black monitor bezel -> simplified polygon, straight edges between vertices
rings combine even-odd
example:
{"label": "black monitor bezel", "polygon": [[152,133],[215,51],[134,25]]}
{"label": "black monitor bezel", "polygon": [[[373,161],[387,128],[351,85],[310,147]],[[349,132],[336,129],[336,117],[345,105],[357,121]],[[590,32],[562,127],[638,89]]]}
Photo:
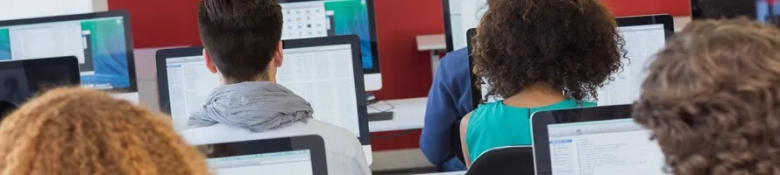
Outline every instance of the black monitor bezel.
{"label": "black monitor bezel", "polygon": [[135,69],[132,34],[131,25],[131,21],[128,10],[117,10],[115,11],[99,12],[93,13],[79,14],[58,16],[44,17],[0,21],[0,27],[6,27],[20,25],[24,25],[46,23],[62,21],[68,21],[83,20],[99,18],[119,17],[123,18],[125,40],[128,69],[128,76],[130,83],[130,87],[122,88],[106,89],[106,91],[117,92],[137,92],[136,70]]}
{"label": "black monitor bezel", "polygon": [[454,50],[454,43],[452,35],[453,35],[451,23],[452,21],[451,17],[450,4],[449,0],[442,0],[443,20],[444,24],[445,38],[447,52],[450,52]]}
{"label": "black monitor bezel", "polygon": [[[356,91],[356,98],[358,106],[358,118],[360,134],[358,138],[362,145],[370,145],[370,136],[365,88],[365,82],[363,74],[361,49],[359,37],[356,35],[340,35],[327,37],[286,40],[283,41],[283,49],[287,49],[308,47],[332,45],[346,44],[350,44],[352,48],[354,76]],[[169,58],[173,58],[193,56],[202,56],[203,47],[189,47],[185,48],[176,48],[159,50],[156,54],[156,63],[158,90],[159,103],[161,111],[167,114],[171,114],[170,103],[170,96],[168,88],[168,79],[165,60]]]}
{"label": "black monitor bezel", "polygon": [[[367,69],[363,69],[363,74],[373,74],[380,73],[379,54],[379,49],[377,40],[376,25],[375,11],[374,0],[363,0],[367,2],[366,3],[368,14],[369,29],[371,42],[372,62],[372,68]],[[319,1],[323,0],[279,0],[278,2],[279,4],[288,3],[302,2]],[[342,34],[337,36],[343,36]],[[362,59],[361,64],[362,66]]]}
{"label": "black monitor bezel", "polygon": [[550,161],[548,126],[552,124],[558,124],[582,122],[622,119],[631,119],[632,105],[617,105],[613,106],[607,106],[584,108],[570,109],[547,111],[542,111],[532,114],[531,121],[531,127],[534,152],[535,172],[539,175],[552,175],[552,169]]}
{"label": "black monitor bezel", "polygon": [[[240,152],[232,154],[219,157],[226,157],[246,155],[261,154],[280,152],[296,151],[305,150],[309,150],[312,164],[312,169],[313,175],[328,175],[327,160],[324,141],[322,137],[317,135],[308,135],[304,136],[300,136],[281,138],[277,138],[257,140],[231,142],[221,143],[196,145],[196,147],[208,147],[209,150],[223,148],[226,150]],[[213,158],[220,158],[218,157],[212,157],[209,155],[205,155],[208,159]]]}

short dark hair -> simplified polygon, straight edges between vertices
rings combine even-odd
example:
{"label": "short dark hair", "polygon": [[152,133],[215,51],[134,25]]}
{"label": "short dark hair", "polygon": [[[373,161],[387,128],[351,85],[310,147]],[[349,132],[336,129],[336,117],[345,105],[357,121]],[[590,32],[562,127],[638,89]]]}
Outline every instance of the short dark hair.
{"label": "short dark hair", "polygon": [[605,84],[612,73],[617,72],[622,66],[621,61],[624,41],[618,32],[616,22],[611,12],[597,0],[489,0],[488,4],[489,8],[484,15],[473,40],[473,54],[476,74],[486,79],[486,83],[491,86],[487,95],[506,98],[520,92],[528,86],[540,82],[548,83],[556,89],[563,91],[566,97],[580,101],[588,97],[597,98],[597,90]]}
{"label": "short dark hair", "polygon": [[780,128],[780,58],[780,31],[777,27],[742,18],[723,21],[704,20],[691,22],[680,32],[675,34],[658,54],[648,70],[649,74],[642,85],[642,94],[635,105],[632,114],[635,121],[651,131],[661,147],[671,174],[679,175],[726,174],[744,174],[759,175],[780,174],[780,161],[779,157],[780,137],[776,136]]}
{"label": "short dark hair", "polygon": [[282,17],[281,6],[274,0],[203,0],[199,6],[198,23],[202,42],[212,60],[226,80],[234,83],[254,80],[259,76],[266,74],[268,65],[278,49],[278,43],[281,39],[282,27]]}

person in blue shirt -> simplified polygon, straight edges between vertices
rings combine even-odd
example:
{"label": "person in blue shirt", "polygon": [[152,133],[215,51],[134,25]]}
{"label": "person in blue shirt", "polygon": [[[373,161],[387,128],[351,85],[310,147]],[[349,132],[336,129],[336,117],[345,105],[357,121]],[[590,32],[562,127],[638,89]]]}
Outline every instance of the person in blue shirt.
{"label": "person in blue shirt", "polygon": [[420,142],[420,148],[430,162],[438,167],[439,171],[459,171],[467,169],[456,155],[460,150],[460,143],[458,135],[458,128],[461,118],[473,110],[471,94],[470,79],[471,74],[468,57],[468,48],[463,48],[449,53],[442,59],[434,77],[432,86],[429,93],[424,125]]}

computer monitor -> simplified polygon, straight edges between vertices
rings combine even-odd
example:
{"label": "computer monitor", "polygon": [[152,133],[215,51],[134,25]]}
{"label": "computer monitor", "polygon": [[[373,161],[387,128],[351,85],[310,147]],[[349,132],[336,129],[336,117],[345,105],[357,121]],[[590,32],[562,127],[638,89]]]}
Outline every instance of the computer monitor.
{"label": "computer monitor", "polygon": [[376,35],[373,0],[279,0],[283,12],[284,20],[282,39],[284,40],[331,36],[348,35],[355,35],[359,36],[362,56],[362,65],[364,76],[366,91],[376,91],[382,89],[378,49]]}
{"label": "computer monitor", "polygon": [[74,56],[78,58],[82,85],[99,89],[126,92],[137,92],[132,50],[133,46],[130,28],[130,23],[127,11],[111,11],[94,13],[4,21],[0,21],[0,60],[19,60],[35,58],[67,56]]}
{"label": "computer monitor", "polygon": [[[310,102],[315,112],[314,119],[332,124],[343,128],[355,134],[369,156],[367,160],[371,162],[367,109],[361,64],[360,50],[360,43],[357,36],[352,35],[290,40],[283,41],[284,65],[277,70],[277,82]],[[165,49],[157,52],[157,73],[160,108],[163,112],[172,115],[174,128],[178,131],[186,129],[187,121],[191,114],[201,109],[209,93],[220,84],[218,75],[208,71],[205,66],[205,61],[202,56],[203,47],[190,47],[188,48]]]}
{"label": "computer monitor", "polygon": [[448,51],[451,51],[467,47],[468,38],[466,36],[468,29],[476,28],[481,18],[487,9],[487,0],[442,0],[442,4],[444,15],[444,22],[446,43]]}
{"label": "computer monitor", "polygon": [[691,15],[693,19],[709,19],[732,18],[743,16],[763,22],[774,24],[780,24],[780,2],[773,0],[690,0],[691,8]]}
{"label": "computer monitor", "polygon": [[[666,39],[672,36],[674,32],[674,25],[672,16],[668,15],[651,15],[647,16],[637,16],[617,18],[618,29],[625,42],[624,49],[628,52],[624,53],[627,58],[621,59],[623,63],[623,68],[612,75],[610,82],[598,90],[598,101],[596,101],[599,106],[626,104],[630,104],[640,97],[641,85],[646,75],[646,69],[652,61],[653,56],[664,47],[666,43]],[[485,85],[481,87],[472,87],[472,97],[474,102],[473,106],[477,107],[480,101],[486,98],[488,102],[499,100],[499,98],[485,96],[489,87]],[[478,80],[478,77],[472,73],[472,82]],[[474,36],[474,32],[470,32],[467,36],[470,38]],[[473,60],[470,55],[470,60]]]}
{"label": "computer monitor", "polygon": [[35,59],[16,60],[6,61],[0,61],[0,117],[21,105],[40,91],[59,86],[68,85],[79,84],[80,80],[77,59],[72,56],[67,57],[62,57]]}
{"label": "computer monitor", "polygon": [[531,120],[536,175],[584,175],[588,174],[611,175],[621,175],[625,174],[642,175],[652,175],[667,174],[664,170],[664,156],[657,142],[652,139],[652,133],[636,123],[631,117],[631,105],[621,105],[617,106],[606,106],[590,108],[559,110],[538,112],[533,114]]}
{"label": "computer monitor", "polygon": [[638,99],[641,92],[641,85],[646,76],[646,70],[652,62],[655,54],[665,46],[667,38],[671,37],[674,32],[674,25],[672,16],[668,15],[652,15],[648,16],[623,17],[617,19],[618,29],[625,42],[624,49],[628,52],[625,53],[627,58],[621,59],[623,63],[623,68],[616,73],[612,74],[612,78],[607,85],[598,90],[598,99],[597,104],[600,106],[626,104],[631,104]]}
{"label": "computer monitor", "polygon": [[196,145],[203,154],[206,155],[209,169],[217,174],[228,175],[254,175],[259,173],[266,174],[309,175],[328,175],[327,161],[323,137],[315,135],[310,136],[303,136],[257,140],[201,145]]}

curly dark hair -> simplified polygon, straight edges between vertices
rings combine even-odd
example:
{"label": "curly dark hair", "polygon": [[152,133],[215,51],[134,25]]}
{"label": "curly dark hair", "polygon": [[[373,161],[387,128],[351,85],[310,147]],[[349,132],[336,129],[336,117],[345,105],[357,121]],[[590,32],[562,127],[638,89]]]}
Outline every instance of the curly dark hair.
{"label": "curly dark hair", "polygon": [[780,31],[775,27],[744,19],[724,21],[700,21],[691,23],[681,32],[676,34],[658,54],[656,59],[649,68],[649,74],[642,86],[642,95],[635,105],[632,115],[637,122],[652,131],[664,153],[668,168],[674,175],[759,175],[780,174],[780,92]]}
{"label": "curly dark hair", "polygon": [[563,92],[566,97],[580,101],[589,97],[597,99],[597,89],[604,86],[611,74],[618,71],[622,66],[621,60],[624,56],[624,41],[618,32],[616,22],[611,12],[597,0],[489,0],[487,10],[472,41],[476,75],[485,79],[490,88],[487,96],[506,98],[515,94],[534,83],[544,82]]}

